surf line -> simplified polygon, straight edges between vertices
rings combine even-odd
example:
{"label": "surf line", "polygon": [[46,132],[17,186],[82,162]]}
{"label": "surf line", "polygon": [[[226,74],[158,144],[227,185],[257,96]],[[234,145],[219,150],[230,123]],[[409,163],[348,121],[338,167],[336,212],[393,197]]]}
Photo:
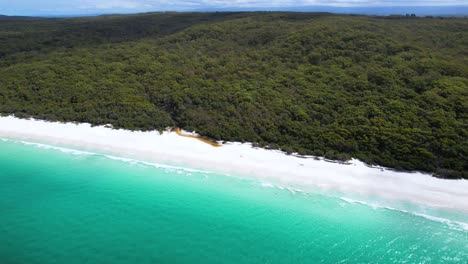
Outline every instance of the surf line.
{"label": "surf line", "polygon": [[176,128],[172,130],[178,135],[183,137],[194,138],[205,143],[210,145],[214,147],[221,147],[222,145],[217,142],[216,141],[201,137],[201,136],[189,134],[184,133],[180,128]]}

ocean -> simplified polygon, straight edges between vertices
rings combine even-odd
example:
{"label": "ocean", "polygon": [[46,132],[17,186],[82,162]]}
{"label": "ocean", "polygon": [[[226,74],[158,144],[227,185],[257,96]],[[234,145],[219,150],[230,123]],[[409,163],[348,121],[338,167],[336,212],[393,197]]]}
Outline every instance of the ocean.
{"label": "ocean", "polygon": [[11,140],[0,140],[0,264],[99,263],[362,263],[468,263],[468,228],[457,220],[467,216],[456,212],[457,221],[440,215],[432,216],[393,209],[389,207],[372,205],[372,201],[360,202],[327,193],[301,191],[247,177],[232,176],[180,167],[159,165],[81,151]]}

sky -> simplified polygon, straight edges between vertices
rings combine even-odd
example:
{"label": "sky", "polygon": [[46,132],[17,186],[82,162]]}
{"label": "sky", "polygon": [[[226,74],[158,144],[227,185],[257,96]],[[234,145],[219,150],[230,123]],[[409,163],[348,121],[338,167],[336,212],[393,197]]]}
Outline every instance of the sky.
{"label": "sky", "polygon": [[79,0],[0,0],[0,14],[9,15],[35,15],[48,14],[52,15],[85,14],[122,13],[131,13],[155,11],[191,11],[221,9],[219,10],[240,9],[281,9],[281,7],[293,7],[298,8],[304,6],[320,6],[345,7],[382,7],[403,6],[468,6],[468,0],[183,0]]}

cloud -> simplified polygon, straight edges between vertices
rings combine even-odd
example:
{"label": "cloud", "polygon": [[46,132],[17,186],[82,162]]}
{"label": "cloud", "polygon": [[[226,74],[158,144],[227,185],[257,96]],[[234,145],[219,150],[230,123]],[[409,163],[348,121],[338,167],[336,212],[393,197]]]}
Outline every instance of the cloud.
{"label": "cloud", "polygon": [[227,7],[259,7],[282,6],[312,6],[316,5],[325,6],[421,6],[442,5],[446,6],[453,5],[467,5],[466,0],[390,0],[195,0],[183,1],[179,0],[171,1],[145,0],[138,0],[151,3],[156,6],[160,3],[164,2],[166,5],[168,1],[175,6],[185,6],[189,5]]}
{"label": "cloud", "polygon": [[262,9],[288,7],[321,6],[350,7],[359,7],[366,6],[370,7],[383,6],[448,6],[459,5],[468,6],[466,0],[171,0],[66,0],[4,0],[0,0],[0,13],[18,15],[27,15],[44,13],[46,10],[48,14],[68,14],[101,13],[118,12],[122,13],[131,12],[161,11],[170,10],[181,11],[223,8],[223,9],[242,8],[246,9],[251,8]]}
{"label": "cloud", "polygon": [[131,10],[149,8],[153,7],[148,1],[134,0],[83,0],[81,1],[77,1],[81,3],[78,7],[81,9],[86,9],[109,10],[116,10],[114,9]]}
{"label": "cloud", "polygon": [[[306,6],[396,6],[435,6],[442,5],[446,6],[453,5],[466,5],[466,0],[447,0],[443,1],[439,0],[171,0],[83,0],[69,0],[69,5],[72,6],[76,3],[83,3],[79,6],[91,9],[93,8],[102,10],[105,9],[111,10],[120,9],[159,10],[167,8],[184,9],[188,9],[200,7],[225,7],[223,8],[236,7],[242,8],[251,7],[283,7]],[[62,0],[42,0],[45,2],[58,2]]]}

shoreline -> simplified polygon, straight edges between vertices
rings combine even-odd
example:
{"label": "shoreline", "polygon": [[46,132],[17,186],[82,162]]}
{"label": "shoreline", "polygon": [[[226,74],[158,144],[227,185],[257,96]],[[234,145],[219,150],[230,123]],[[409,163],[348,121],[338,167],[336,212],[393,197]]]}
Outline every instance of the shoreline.
{"label": "shoreline", "polygon": [[9,117],[0,117],[0,137],[16,140],[27,140],[47,144],[74,147],[79,149],[108,152],[123,158],[132,158],[144,161],[175,165],[183,164],[195,169],[220,173],[248,176],[263,181],[272,181],[282,185],[323,191],[349,194],[359,198],[371,198],[398,203],[407,202],[414,205],[435,209],[468,212],[468,180],[447,180],[434,177],[429,174],[418,172],[399,172],[380,167],[373,167],[354,159],[347,164],[328,162],[322,158],[288,155],[280,151],[255,148],[249,143],[229,142],[216,147],[187,132],[179,131],[180,133],[166,131],[161,134],[157,131],[145,132],[112,129],[104,126],[94,127],[88,124],[60,123]]}

